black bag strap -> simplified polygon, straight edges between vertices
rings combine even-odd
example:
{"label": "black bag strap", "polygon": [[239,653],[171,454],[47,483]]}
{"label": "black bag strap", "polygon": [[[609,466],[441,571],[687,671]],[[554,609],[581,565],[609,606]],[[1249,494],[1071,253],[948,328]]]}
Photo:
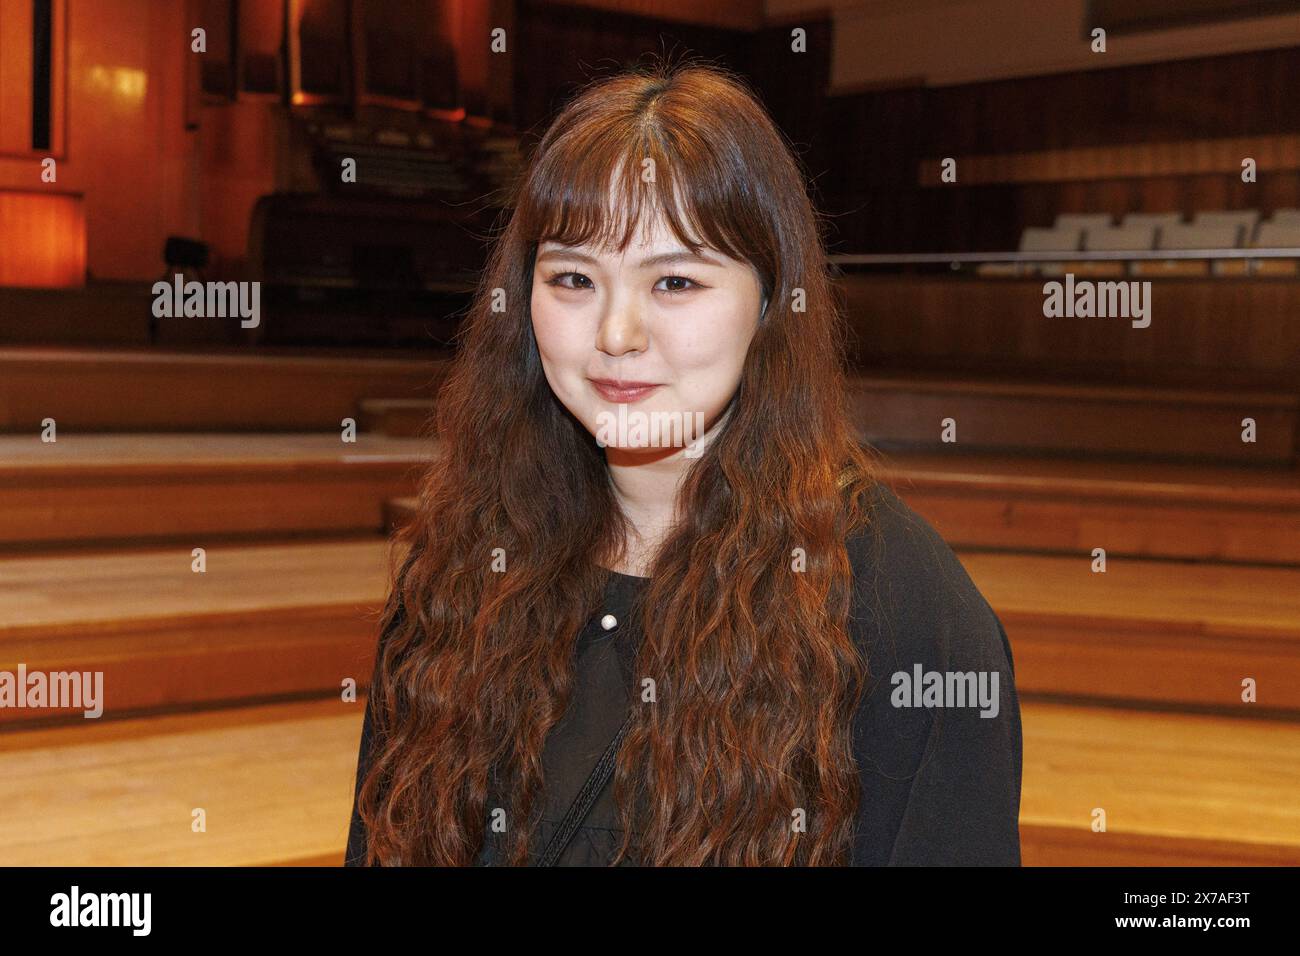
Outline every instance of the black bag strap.
{"label": "black bag strap", "polygon": [[554,866],[562,853],[571,841],[581,823],[586,817],[595,801],[613,775],[618,751],[633,722],[633,715],[629,714],[624,723],[598,761],[564,817],[538,862],[537,866]]}

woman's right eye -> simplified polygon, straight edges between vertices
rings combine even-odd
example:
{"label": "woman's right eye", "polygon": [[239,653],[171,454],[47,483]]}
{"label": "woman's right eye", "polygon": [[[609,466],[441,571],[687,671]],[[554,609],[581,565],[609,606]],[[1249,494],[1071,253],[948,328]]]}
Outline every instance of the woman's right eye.
{"label": "woman's right eye", "polygon": [[[562,288],[578,290],[588,288],[591,280],[586,276],[580,273],[574,272],[562,272],[554,275],[547,280],[548,284]],[[572,279],[576,283],[585,282],[589,285],[571,284],[565,280]]]}

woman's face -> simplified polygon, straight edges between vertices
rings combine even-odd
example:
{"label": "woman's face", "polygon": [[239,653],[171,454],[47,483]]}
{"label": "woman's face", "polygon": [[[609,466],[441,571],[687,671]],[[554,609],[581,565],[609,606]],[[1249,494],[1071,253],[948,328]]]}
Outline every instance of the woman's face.
{"label": "woman's face", "polygon": [[[545,374],[559,400],[603,445],[639,454],[664,456],[664,447],[686,446],[688,458],[697,455],[702,446],[688,447],[717,424],[737,389],[762,306],[760,280],[752,266],[706,248],[697,259],[675,238],[660,215],[649,236],[630,244],[623,254],[589,246],[565,247],[551,241],[539,245],[532,281],[531,318]],[[623,421],[630,426],[657,416],[663,426],[640,433],[617,425],[622,404],[627,406]],[[686,428],[674,432],[666,414],[677,413]]]}

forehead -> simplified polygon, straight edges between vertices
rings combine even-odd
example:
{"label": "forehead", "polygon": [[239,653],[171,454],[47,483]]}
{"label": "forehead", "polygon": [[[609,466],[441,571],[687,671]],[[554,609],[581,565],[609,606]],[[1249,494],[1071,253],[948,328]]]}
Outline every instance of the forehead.
{"label": "forehead", "polygon": [[570,255],[582,260],[599,261],[612,263],[625,262],[635,267],[650,268],[674,264],[689,264],[728,268],[742,267],[746,265],[705,243],[699,243],[694,251],[678,238],[661,212],[652,216],[647,214],[639,228],[635,230],[626,248],[620,250],[614,243],[597,240],[569,244],[554,240],[543,241],[538,244],[537,260],[563,257]]}
{"label": "forehead", "polygon": [[592,196],[580,190],[557,201],[544,202],[533,219],[541,225],[536,238],[538,255],[557,250],[579,250],[590,256],[617,259],[633,254],[643,256],[648,254],[693,247],[722,256],[713,244],[703,239],[691,204],[684,199],[682,183],[674,182],[663,191],[667,184],[641,180],[638,165],[621,159],[616,165],[602,189]]}
{"label": "forehead", "polygon": [[628,216],[635,216],[637,221],[633,223],[628,239],[628,248],[635,250],[642,250],[669,245],[678,246],[682,244],[673,231],[667,216],[657,203],[646,203],[633,210],[611,198],[603,212],[604,226],[603,235],[594,236],[581,242],[563,243],[555,239],[547,239],[539,243],[539,250],[563,246],[604,254],[619,254],[617,239],[625,233]]}

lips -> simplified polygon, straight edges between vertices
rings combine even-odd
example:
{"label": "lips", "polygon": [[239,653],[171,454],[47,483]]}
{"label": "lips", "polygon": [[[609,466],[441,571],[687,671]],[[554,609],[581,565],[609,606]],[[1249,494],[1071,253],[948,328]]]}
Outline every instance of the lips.
{"label": "lips", "polygon": [[656,383],[602,379],[590,379],[595,390],[608,401],[619,403],[631,403],[639,401],[650,395],[661,386]]}

